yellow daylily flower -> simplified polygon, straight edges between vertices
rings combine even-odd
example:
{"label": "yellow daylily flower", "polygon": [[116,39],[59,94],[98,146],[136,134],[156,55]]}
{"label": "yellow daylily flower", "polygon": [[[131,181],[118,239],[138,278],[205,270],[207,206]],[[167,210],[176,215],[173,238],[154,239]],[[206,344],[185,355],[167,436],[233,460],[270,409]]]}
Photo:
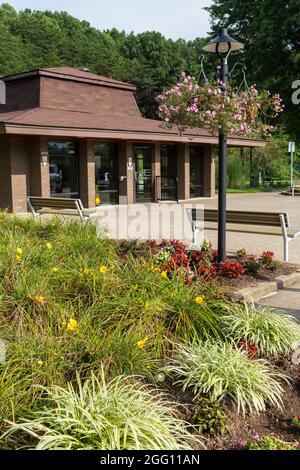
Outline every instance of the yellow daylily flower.
{"label": "yellow daylily flower", "polygon": [[137,344],[138,348],[143,349],[144,349],[149,340],[149,338],[147,335],[145,338],[139,341],[138,342]]}
{"label": "yellow daylily flower", "polygon": [[67,327],[68,331],[72,331],[70,332],[76,331],[76,330],[78,326],[78,324],[77,320],[72,318],[72,319],[69,320]]}
{"label": "yellow daylily flower", "polygon": [[200,305],[201,304],[204,302],[204,297],[200,296],[198,296],[197,298],[196,296],[195,302]]}
{"label": "yellow daylily flower", "polygon": [[40,295],[36,295],[38,296],[34,296],[36,297],[34,298],[36,302],[42,305],[45,303],[45,299],[44,296]]}
{"label": "yellow daylily flower", "polygon": [[94,273],[92,269],[85,267],[86,268],[82,268],[81,271],[81,275],[84,276],[89,277],[93,277]]}
{"label": "yellow daylily flower", "polygon": [[99,268],[99,272],[102,273],[106,273],[108,270],[109,269],[105,266],[100,266]]}

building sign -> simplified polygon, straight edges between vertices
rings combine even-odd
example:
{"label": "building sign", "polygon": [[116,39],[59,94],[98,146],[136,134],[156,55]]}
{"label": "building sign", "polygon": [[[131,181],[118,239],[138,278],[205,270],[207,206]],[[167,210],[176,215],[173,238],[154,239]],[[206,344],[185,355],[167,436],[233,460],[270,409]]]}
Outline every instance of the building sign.
{"label": "building sign", "polygon": [[129,157],[128,160],[128,170],[131,171],[133,170],[133,161],[132,157]]}
{"label": "building sign", "polygon": [[48,167],[48,152],[44,152],[46,151],[42,152],[41,153],[41,162],[42,166],[46,167],[47,165]]}
{"label": "building sign", "polygon": [[289,142],[289,153],[295,153],[295,142]]}

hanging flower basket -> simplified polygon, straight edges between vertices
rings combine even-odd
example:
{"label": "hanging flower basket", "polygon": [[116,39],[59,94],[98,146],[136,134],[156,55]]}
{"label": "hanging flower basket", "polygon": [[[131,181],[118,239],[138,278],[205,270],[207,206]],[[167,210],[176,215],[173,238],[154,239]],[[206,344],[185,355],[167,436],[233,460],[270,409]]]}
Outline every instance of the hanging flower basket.
{"label": "hanging flower basket", "polygon": [[224,84],[220,81],[199,85],[194,78],[182,72],[180,81],[173,87],[157,97],[159,105],[159,116],[168,127],[177,125],[180,130],[197,127],[206,129],[214,135],[221,131],[226,134],[251,137],[265,138],[270,137],[275,127],[269,124],[270,119],[277,117],[283,110],[282,98],[278,95],[273,95],[268,91],[258,91],[254,85],[242,93],[229,88],[225,92],[223,88]]}

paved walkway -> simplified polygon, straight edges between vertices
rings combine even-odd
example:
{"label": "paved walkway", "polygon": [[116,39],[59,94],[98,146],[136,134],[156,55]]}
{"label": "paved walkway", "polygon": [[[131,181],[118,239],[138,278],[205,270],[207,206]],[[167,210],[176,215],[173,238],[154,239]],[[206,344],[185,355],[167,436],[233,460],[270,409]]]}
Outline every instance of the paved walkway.
{"label": "paved walkway", "polygon": [[[227,195],[228,209],[231,210],[268,211],[281,211],[289,213],[291,227],[300,231],[300,197],[293,198],[275,193],[251,193],[247,194],[231,194]],[[227,246],[228,252],[235,253],[238,249],[245,248],[248,253],[260,255],[263,251],[269,250],[274,251],[276,256],[279,260],[283,260],[283,240],[281,236],[272,236],[235,233],[231,232],[227,234]],[[192,235],[189,222],[185,220],[185,235],[181,237],[171,231],[170,237],[166,235],[164,230],[167,224],[166,217],[160,215],[159,220],[149,224],[149,219],[146,214],[140,214],[138,222],[142,230],[150,226],[157,228],[157,238],[178,238],[187,242],[191,242]],[[300,235],[299,238],[289,244],[290,263],[300,264]],[[115,224],[113,216],[116,206],[100,206],[99,211],[105,210],[108,214],[104,224],[112,234],[115,230]],[[215,198],[204,198],[194,199],[186,202],[202,204],[207,208],[217,209],[218,205],[218,200],[216,196]],[[205,231],[205,238],[211,240],[214,247],[217,247],[217,231]],[[126,227],[131,216],[129,218],[123,217],[119,221],[119,225],[126,231]],[[154,211],[162,211],[163,204],[159,206],[158,204],[146,204],[152,207]],[[135,206],[128,206],[132,212],[134,218]],[[180,224],[176,224],[172,228],[178,228]],[[156,238],[152,234],[151,238]]]}
{"label": "paved walkway", "polygon": [[290,287],[283,289],[276,294],[271,296],[269,296],[260,300],[259,303],[263,305],[267,305],[281,309],[285,312],[295,317],[300,321],[300,282]]}
{"label": "paved walkway", "polygon": [[[228,195],[227,202],[229,210],[239,210],[279,212],[282,211],[289,214],[291,228],[295,229],[300,231],[300,197],[293,197],[283,196],[277,193],[254,193],[250,194],[236,194]],[[248,234],[230,233],[227,234],[227,250],[235,253],[237,249],[244,248],[250,253],[259,254],[266,250],[274,251],[278,260],[283,260],[283,237]],[[289,259],[291,263],[300,264],[300,235],[299,238],[289,244]],[[216,198],[203,200],[206,208],[217,208],[218,202]],[[206,238],[210,239],[216,247],[217,241],[217,233],[213,231],[211,232],[207,231]]]}

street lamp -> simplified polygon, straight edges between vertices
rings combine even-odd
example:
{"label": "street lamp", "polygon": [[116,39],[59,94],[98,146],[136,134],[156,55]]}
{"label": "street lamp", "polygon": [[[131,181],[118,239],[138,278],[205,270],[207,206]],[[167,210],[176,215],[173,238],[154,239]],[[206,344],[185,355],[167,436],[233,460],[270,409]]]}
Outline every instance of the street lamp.
{"label": "street lamp", "polygon": [[[219,200],[218,205],[218,252],[219,262],[223,262],[226,257],[226,203],[227,181],[227,136],[221,132],[219,134],[219,191],[218,196]],[[222,87],[224,92],[226,89],[229,77],[228,58],[231,52],[242,49],[245,45],[228,36],[227,29],[223,28],[220,32],[220,35],[211,41],[211,42],[202,48],[206,52],[213,52],[217,54],[221,61],[220,65],[220,69],[218,73],[218,77],[224,84]]]}

